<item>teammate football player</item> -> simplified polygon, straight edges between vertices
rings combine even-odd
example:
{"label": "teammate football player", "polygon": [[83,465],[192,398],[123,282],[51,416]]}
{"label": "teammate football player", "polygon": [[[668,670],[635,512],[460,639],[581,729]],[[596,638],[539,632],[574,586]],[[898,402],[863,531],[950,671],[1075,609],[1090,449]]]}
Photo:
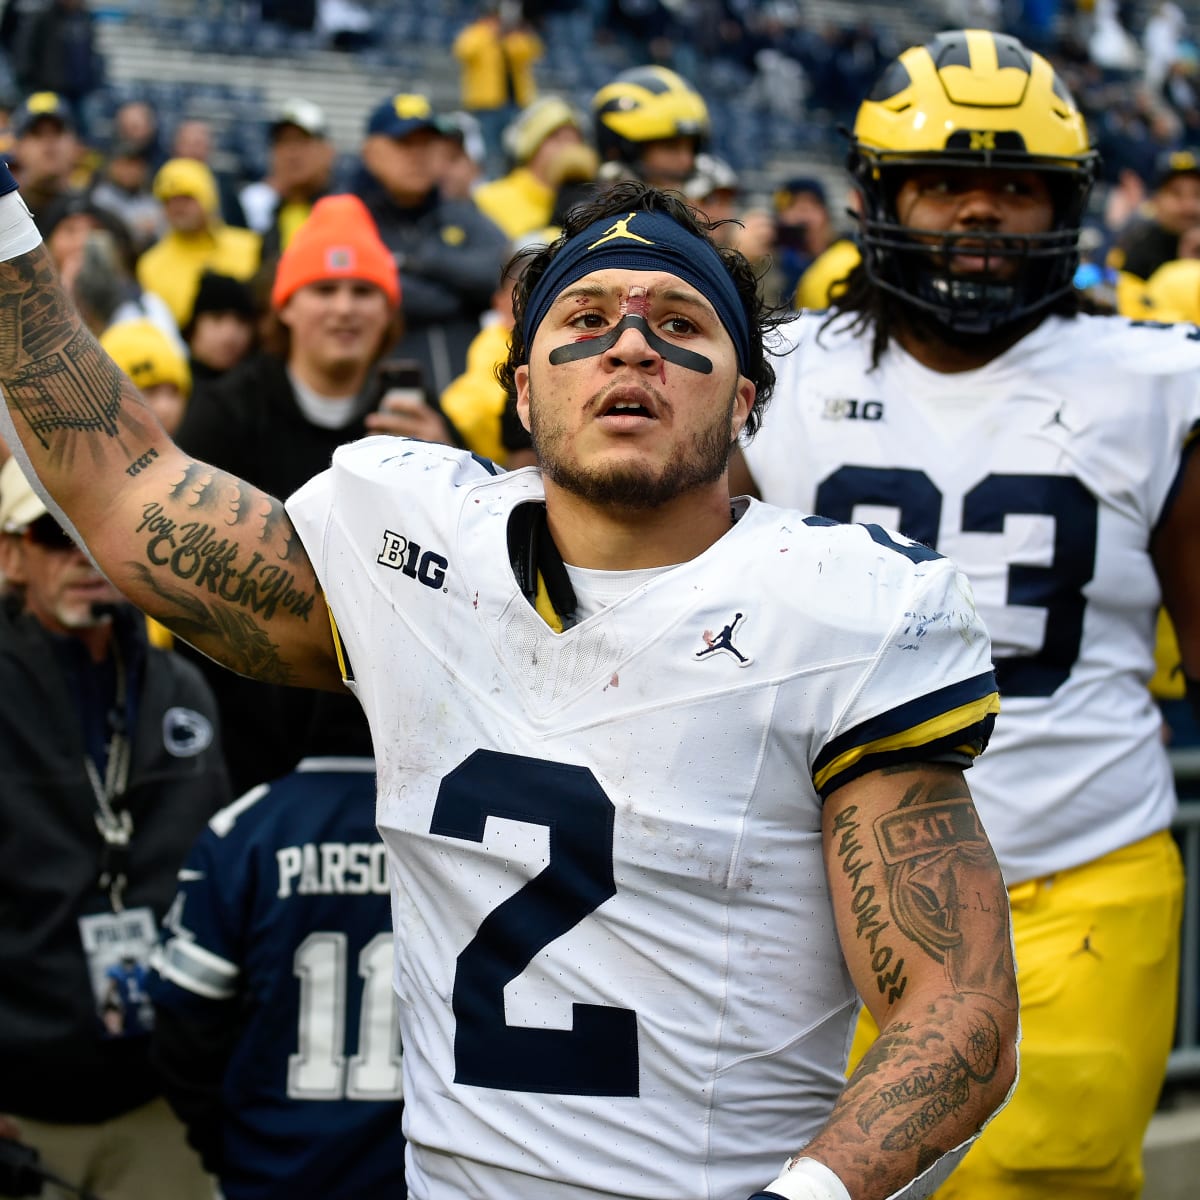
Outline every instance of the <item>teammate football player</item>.
{"label": "teammate football player", "polygon": [[591,103],[595,143],[602,162],[601,181],[611,181],[621,178],[636,178],[660,188],[681,189],[694,173],[697,155],[707,144],[710,123],[707,107],[701,95],[682,76],[664,67],[646,65],[625,70],[596,92]]}
{"label": "teammate football player", "polygon": [[828,314],[803,314],[789,332],[767,436],[745,446],[747,462],[763,498],[840,520],[880,520],[953,557],[967,574],[994,644],[1004,716],[971,784],[1011,892],[1022,1005],[1022,1074],[1012,1102],[971,1151],[939,1196],[1031,1200],[1053,1195],[1113,1200],[1141,1195],[1141,1142],[1158,1097],[1173,1033],[1183,874],[1169,831],[1176,803],[1157,710],[1147,689],[1159,595],[1177,624],[1188,678],[1200,678],[1200,467],[1191,455],[1200,421],[1200,344],[1196,330],[1082,315],[1072,287],[1079,224],[1096,166],[1082,118],[1048,62],[1009,36],[957,30],[904,51],[858,111],[849,166],[865,202],[860,231],[864,260]]}
{"label": "teammate football player", "polygon": [[[11,316],[2,381],[8,431],[114,580],[161,621],[234,668],[307,686],[352,686],[370,718],[378,771],[377,821],[389,850],[411,1193],[418,1200],[677,1200],[681,1196],[839,1200],[926,1196],[1008,1093],[1015,1076],[1017,1009],[1004,884],[961,773],[986,741],[996,707],[989,641],[951,561],[876,526],[843,526],[729,498],[725,463],[738,431],[755,428],[772,387],[755,278],[745,259],[718,249],[680,201],[633,182],[573,211],[562,238],[533,257],[515,295],[517,319],[506,372],[544,468],[497,474],[487,462],[446,447],[377,436],[336,451],[332,467],[282,504],[181,454],[81,325],[17,196],[0,197],[0,298]],[[842,1073],[860,992],[884,1030],[847,1086]]]}

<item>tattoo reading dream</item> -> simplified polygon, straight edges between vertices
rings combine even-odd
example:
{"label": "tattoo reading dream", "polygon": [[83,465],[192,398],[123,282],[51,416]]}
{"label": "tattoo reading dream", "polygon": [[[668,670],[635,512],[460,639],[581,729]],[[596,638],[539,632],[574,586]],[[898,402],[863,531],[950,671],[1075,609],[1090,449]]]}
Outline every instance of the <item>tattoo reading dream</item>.
{"label": "tattoo reading dream", "polygon": [[[281,503],[231,475],[177,454],[165,455],[151,442],[163,435],[139,394],[101,349],[57,284],[53,263],[43,246],[27,254],[0,264],[0,368],[14,422],[32,432],[35,446],[23,437],[35,467],[49,488],[95,476],[101,485],[115,458],[119,460],[121,477],[138,478],[140,507],[124,547],[137,547],[137,557],[122,562],[118,579],[112,561],[101,564],[133,599],[175,633],[234,670],[272,683],[293,683],[295,678],[270,632],[272,621],[311,621],[320,593],[304,551]],[[94,530],[100,514],[93,511],[86,516]],[[80,518],[78,499],[67,518]]]}

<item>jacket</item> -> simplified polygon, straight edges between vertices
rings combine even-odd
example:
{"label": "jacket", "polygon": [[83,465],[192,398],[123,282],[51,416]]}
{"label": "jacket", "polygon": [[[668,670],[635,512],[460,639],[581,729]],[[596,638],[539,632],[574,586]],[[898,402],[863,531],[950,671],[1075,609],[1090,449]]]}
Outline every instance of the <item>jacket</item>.
{"label": "jacket", "polygon": [[137,278],[142,287],[157,294],[165,300],[181,329],[190,319],[200,276],[207,270],[231,276],[242,281],[249,280],[257,270],[260,258],[260,237],[252,231],[228,226],[214,219],[206,230],[186,235],[171,230],[141,255],[136,268]]}
{"label": "jacket", "polygon": [[434,189],[423,203],[411,208],[398,205],[370,177],[364,176],[357,191],[377,224],[379,235],[396,259],[401,278],[404,333],[394,352],[396,357],[415,359],[422,364],[426,389],[438,395],[466,368],[467,349],[480,327],[480,316],[489,308],[511,245],[502,231],[469,200],[445,199]]}
{"label": "jacket", "polygon": [[544,48],[538,36],[531,31],[518,29],[502,33],[497,20],[484,18],[467,25],[455,38],[452,49],[460,64],[462,105],[468,110],[503,108],[510,103],[522,108],[532,102],[537,93],[532,65],[542,57]]}
{"label": "jacket", "polygon": [[538,179],[528,167],[520,166],[498,179],[483,183],[473,193],[473,201],[510,239],[518,239],[526,235],[542,231],[550,224],[558,194],[557,190]]}
{"label": "jacket", "polygon": [[[99,885],[103,844],[96,825],[97,801],[86,771],[84,725],[56,644],[64,642],[11,602],[0,610],[0,941],[0,1111],[58,1123],[97,1123],[128,1112],[160,1094],[148,1061],[148,1036],[105,1038],[81,938],[79,917],[112,911],[109,896]],[[117,612],[114,625],[130,677],[132,760],[123,805],[133,819],[124,900],[127,909],[145,906],[161,921],[175,893],[177,869],[204,824],[231,796],[220,752],[215,702],[196,669],[175,654],[147,647],[141,615],[129,608]]]}
{"label": "jacket", "polygon": [[[343,428],[325,428],[310,423],[298,406],[283,360],[261,352],[195,391],[176,439],[186,453],[234,474],[282,500],[309,479],[328,467],[335,448],[366,435],[365,416],[377,406],[378,387],[372,382],[365,388],[357,415]],[[288,773],[305,753],[310,729],[337,714],[340,719],[364,720],[353,696],[266,684],[245,678],[220,667],[190,647],[180,646],[180,651],[198,665],[215,694],[223,722],[225,755],[235,793]]]}
{"label": "jacket", "polygon": [[497,322],[485,326],[471,343],[466,371],[451,383],[441,396],[442,413],[453,423],[468,450],[501,465],[505,465],[506,453],[501,437],[501,420],[507,398],[495,375],[496,367],[508,357],[511,332],[507,326]]}

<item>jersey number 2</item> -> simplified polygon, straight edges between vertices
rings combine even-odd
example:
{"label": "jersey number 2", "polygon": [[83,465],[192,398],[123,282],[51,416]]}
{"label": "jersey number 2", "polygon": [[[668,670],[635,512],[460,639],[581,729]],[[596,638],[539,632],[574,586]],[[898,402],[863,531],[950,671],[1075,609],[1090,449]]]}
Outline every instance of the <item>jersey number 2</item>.
{"label": "jersey number 2", "polygon": [[452,1003],[455,1020],[455,1082],[513,1091],[576,1095],[635,1096],[639,1094],[637,1018],[634,1010],[574,1002],[572,1028],[561,1030],[512,1026],[505,1019],[504,988],[524,971],[535,956],[616,894],[613,871],[614,806],[587,768],[478,749],[444,779],[440,787],[431,828],[433,834],[481,843],[488,816],[547,826],[549,833],[549,860],[544,869],[489,914],[458,958]]}

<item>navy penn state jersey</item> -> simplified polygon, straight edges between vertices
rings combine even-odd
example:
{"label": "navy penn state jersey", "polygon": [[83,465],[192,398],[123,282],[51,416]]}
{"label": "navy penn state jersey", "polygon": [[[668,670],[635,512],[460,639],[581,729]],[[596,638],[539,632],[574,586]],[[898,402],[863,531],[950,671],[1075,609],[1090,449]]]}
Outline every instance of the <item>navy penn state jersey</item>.
{"label": "navy penn state jersey", "polygon": [[[509,556],[510,522],[520,507],[545,501],[536,469],[497,474],[464,451],[379,436],[337,450],[330,468],[287,502],[322,584],[343,645],[343,667],[369,718],[379,775],[377,823],[390,857],[406,1082],[407,1183],[413,1200],[744,1200],[820,1129],[842,1088],[848,1046],[859,1003],[837,936],[823,856],[822,799],[850,779],[898,761],[947,759],[967,765],[984,744],[997,703],[987,634],[976,618],[969,588],[950,561],[891,534],[742,501],[733,527],[701,555],[645,579],[624,596],[558,634],[523,596]],[[875,985],[889,987],[885,955]]]}
{"label": "navy penn state jersey", "polygon": [[308,758],[284,779],[259,786],[213,817],[179,871],[179,891],[166,917],[150,983],[155,1004],[187,1020],[189,1013],[210,1021],[222,1006],[241,1030],[224,1075],[221,1186],[226,1200],[305,1196],[351,1200],[405,1196],[400,1042],[392,975],[392,942],[386,855],[375,829],[375,764],[364,758]]}

